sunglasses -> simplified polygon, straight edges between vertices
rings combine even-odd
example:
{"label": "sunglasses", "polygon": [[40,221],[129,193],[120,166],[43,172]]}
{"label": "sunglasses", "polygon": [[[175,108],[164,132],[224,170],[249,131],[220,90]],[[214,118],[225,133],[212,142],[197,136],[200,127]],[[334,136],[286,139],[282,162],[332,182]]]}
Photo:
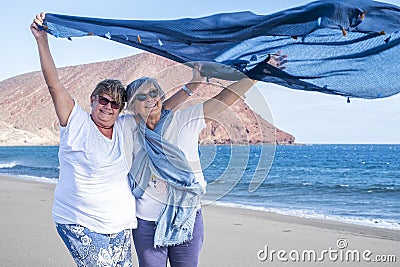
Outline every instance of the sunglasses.
{"label": "sunglasses", "polygon": [[149,92],[147,94],[143,93],[140,93],[135,96],[136,99],[140,101],[144,101],[148,98],[146,97],[149,96],[152,98],[156,98],[159,94],[158,90],[153,90]]}
{"label": "sunglasses", "polygon": [[110,103],[112,108],[115,109],[120,109],[120,104],[119,104],[115,101],[111,101],[108,99],[102,96],[98,95],[98,101],[101,105],[105,106],[109,104],[107,103]]}

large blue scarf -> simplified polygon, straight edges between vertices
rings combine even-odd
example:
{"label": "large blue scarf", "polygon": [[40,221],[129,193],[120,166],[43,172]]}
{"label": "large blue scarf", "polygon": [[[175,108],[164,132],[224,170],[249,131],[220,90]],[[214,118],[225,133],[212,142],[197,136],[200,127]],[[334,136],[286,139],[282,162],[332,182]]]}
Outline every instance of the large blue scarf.
{"label": "large blue scarf", "polygon": [[400,8],[390,4],[366,0],[322,0],[268,15],[257,15],[250,12],[243,12],[220,14],[194,19],[185,19],[158,21],[102,19],[46,14],[47,31],[55,36],[66,38],[94,35],[142,49],[182,63],[205,62],[205,66],[202,70],[204,75],[231,80],[238,79],[237,72],[247,73],[271,54],[281,49],[287,55],[289,60],[284,71],[271,67],[269,73],[258,73],[248,76],[258,80],[275,83],[289,88],[364,98],[375,98],[386,97],[400,92],[400,12]]}
{"label": "large blue scarf", "polygon": [[168,186],[168,197],[166,205],[157,222],[157,226],[154,239],[154,246],[164,246],[180,244],[192,238],[194,224],[196,212],[200,205],[201,197],[205,192],[201,185],[195,181],[195,177],[184,154],[180,149],[163,138],[163,134],[168,127],[173,117],[173,113],[168,110],[162,110],[161,117],[159,121],[153,130],[149,129],[143,120],[140,121],[138,129],[138,138],[142,147],[135,157],[129,174],[132,191],[136,198],[140,198],[144,193],[148,185],[151,173],[166,181]]}

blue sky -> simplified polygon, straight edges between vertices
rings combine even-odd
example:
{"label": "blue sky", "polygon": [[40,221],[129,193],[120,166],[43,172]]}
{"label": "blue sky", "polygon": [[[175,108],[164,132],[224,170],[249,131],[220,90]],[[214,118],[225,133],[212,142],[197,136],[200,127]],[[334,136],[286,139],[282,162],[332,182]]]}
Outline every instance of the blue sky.
{"label": "blue sky", "polygon": [[[42,1],[14,0],[7,3],[2,10],[4,23],[0,37],[1,44],[0,57],[0,81],[20,74],[39,70],[39,63],[35,41],[30,33],[29,26],[35,14],[41,12],[96,17],[127,19],[174,19],[186,17],[198,17],[217,13],[249,10],[259,14],[268,14],[310,2],[302,0],[272,1],[248,0],[213,1],[207,0],[189,2],[182,0],[157,1],[153,0],[140,1],[128,0],[116,0],[112,1],[98,0]],[[331,95],[298,91],[264,83],[258,83],[258,87],[263,94],[272,113],[274,124],[281,129],[294,135],[298,143],[393,143],[400,144],[400,95],[378,100],[353,99],[348,105],[345,98]],[[51,38],[50,43],[55,61],[58,67],[68,66],[114,59],[125,57],[138,53],[140,50],[96,37],[76,38],[71,42],[63,39]],[[266,109],[257,107],[257,99],[251,92],[247,98],[249,103],[257,110]],[[400,6],[400,0],[385,1]]]}

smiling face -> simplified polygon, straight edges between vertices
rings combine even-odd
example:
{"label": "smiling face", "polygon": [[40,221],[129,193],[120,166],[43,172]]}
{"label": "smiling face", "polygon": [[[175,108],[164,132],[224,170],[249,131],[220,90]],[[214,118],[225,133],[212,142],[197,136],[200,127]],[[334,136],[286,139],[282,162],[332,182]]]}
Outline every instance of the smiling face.
{"label": "smiling face", "polygon": [[92,109],[91,116],[94,122],[99,126],[104,128],[108,128],[113,126],[119,114],[119,106],[116,110],[115,107],[115,103],[113,109],[113,103],[111,102],[115,101],[112,97],[106,94],[101,94],[103,95],[99,95],[91,96],[91,103]]}
{"label": "smiling face", "polygon": [[134,97],[133,101],[134,107],[134,112],[141,116],[146,122],[148,118],[153,119],[159,117],[161,113],[162,107],[162,100],[158,90],[153,84],[149,83],[150,84],[145,84],[141,86],[137,93]]}
{"label": "smiling face", "polygon": [[125,92],[125,88],[121,81],[113,79],[107,79],[98,83],[92,93],[90,98],[91,104],[92,109],[91,114],[92,119],[100,130],[100,128],[106,129],[113,126],[119,114],[124,106]]}

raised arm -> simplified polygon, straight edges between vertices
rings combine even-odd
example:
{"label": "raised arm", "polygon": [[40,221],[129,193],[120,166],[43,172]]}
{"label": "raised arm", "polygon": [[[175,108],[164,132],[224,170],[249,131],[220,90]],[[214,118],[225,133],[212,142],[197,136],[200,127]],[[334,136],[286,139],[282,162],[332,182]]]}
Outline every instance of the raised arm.
{"label": "raised arm", "polygon": [[33,22],[30,27],[32,33],[36,40],[38,47],[40,62],[43,75],[54,105],[56,112],[57,116],[61,126],[66,126],[68,121],[69,115],[71,114],[74,104],[73,100],[60,81],[57,72],[57,70],[52,57],[49,46],[47,33],[43,30],[39,29],[39,26],[42,26],[45,16],[44,12],[36,16]]}
{"label": "raised arm", "polygon": [[203,107],[204,114],[206,123],[207,122],[214,119],[221,113],[235,102],[247,92],[257,81],[247,78],[242,79],[233,83],[227,87],[222,90],[219,94],[208,100],[204,102]]}
{"label": "raised arm", "polygon": [[[245,78],[233,83],[227,87],[222,90],[219,94],[208,100],[204,102],[203,109],[206,122],[207,122],[213,119],[230,106],[246,93],[257,81],[249,78]],[[286,59],[287,55],[281,55],[280,51],[270,57],[266,62],[267,63],[273,66],[281,69],[285,69],[284,65],[287,61]]]}
{"label": "raised arm", "polygon": [[169,98],[165,100],[163,104],[164,108],[168,110],[172,110],[183,102],[187,100],[190,95],[196,90],[205,79],[206,78],[201,75],[199,68],[201,67],[197,64],[196,63],[192,70],[192,78],[186,85],[185,83],[186,91],[182,89],[179,90]]}

